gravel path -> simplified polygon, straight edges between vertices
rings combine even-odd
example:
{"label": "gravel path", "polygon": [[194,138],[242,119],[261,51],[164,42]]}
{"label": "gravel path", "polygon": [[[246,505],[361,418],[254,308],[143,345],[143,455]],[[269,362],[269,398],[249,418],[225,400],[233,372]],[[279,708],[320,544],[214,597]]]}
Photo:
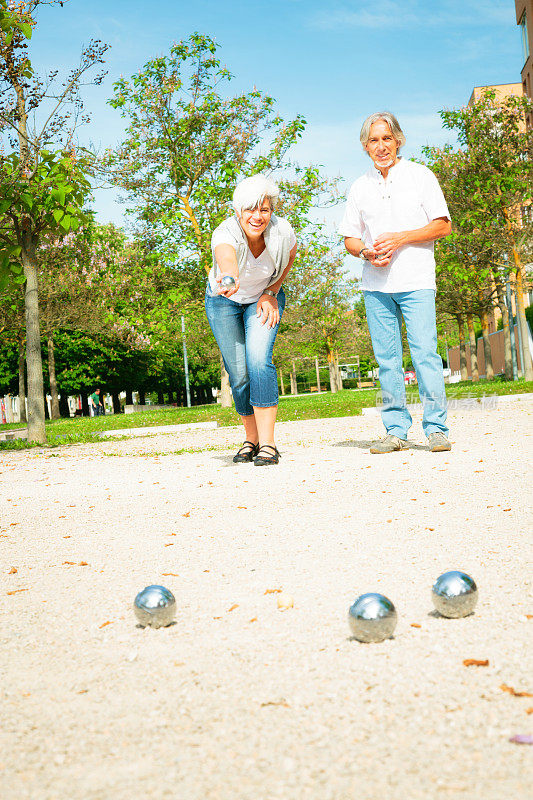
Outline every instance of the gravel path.
{"label": "gravel path", "polygon": [[[370,416],[279,424],[277,441],[283,455],[280,466],[262,469],[230,462],[241,432],[236,428],[84,445],[53,451],[1,452],[0,593],[3,623],[0,635],[0,796],[6,800],[299,800],[526,800],[533,776],[533,748],[508,741],[515,734],[533,734],[531,532],[529,484],[533,403],[521,402],[490,410],[460,409],[450,413],[454,449],[451,453],[429,454],[416,417],[410,451],[381,457],[368,454],[368,441],[381,433],[379,418]],[[394,639],[368,646],[350,640],[346,613],[357,594],[378,590],[394,600],[400,616]],[[448,621],[431,613],[430,588],[437,575],[450,568],[462,568],[476,578],[481,596],[474,616]],[[163,583],[176,594],[177,624],[162,630],[137,628],[131,606],[135,594],[149,583]],[[294,597],[294,607],[282,612],[276,607],[280,589]],[[488,667],[462,665],[469,658],[490,660]]]}

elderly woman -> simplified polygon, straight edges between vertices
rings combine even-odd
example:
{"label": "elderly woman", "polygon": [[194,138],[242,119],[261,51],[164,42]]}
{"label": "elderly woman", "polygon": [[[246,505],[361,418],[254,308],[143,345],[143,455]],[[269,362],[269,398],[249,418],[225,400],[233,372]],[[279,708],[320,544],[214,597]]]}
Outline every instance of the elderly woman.
{"label": "elderly woman", "polygon": [[[234,462],[253,462],[257,466],[278,464],[280,456],[274,437],[278,400],[277,373],[272,361],[273,347],[286,302],[282,284],[293,263],[296,252],[296,237],[290,224],[273,213],[273,203],[279,192],[277,185],[261,173],[240,181],[233,195],[234,215],[216,228],[212,236],[213,263],[206,292],[205,305],[209,323],[221,352],[229,377],[237,412],[240,416],[245,430],[245,442],[233,458]],[[226,275],[234,279],[234,285],[226,288]]]}

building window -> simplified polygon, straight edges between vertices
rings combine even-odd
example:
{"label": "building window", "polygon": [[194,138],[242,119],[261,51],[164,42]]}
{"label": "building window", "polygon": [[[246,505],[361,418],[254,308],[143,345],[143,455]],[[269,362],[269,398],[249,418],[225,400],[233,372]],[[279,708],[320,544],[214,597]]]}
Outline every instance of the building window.
{"label": "building window", "polygon": [[529,57],[529,45],[528,30],[526,12],[524,12],[519,23],[520,27],[522,42],[524,57],[524,64]]}

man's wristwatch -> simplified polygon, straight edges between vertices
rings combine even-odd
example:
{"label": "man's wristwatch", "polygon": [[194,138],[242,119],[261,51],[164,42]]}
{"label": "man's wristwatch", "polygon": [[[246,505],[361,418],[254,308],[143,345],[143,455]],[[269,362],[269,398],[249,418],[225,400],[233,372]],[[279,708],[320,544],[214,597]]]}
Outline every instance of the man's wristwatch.
{"label": "man's wristwatch", "polygon": [[264,294],[277,298],[277,293],[276,293],[269,289],[265,289],[263,293]]}
{"label": "man's wristwatch", "polygon": [[359,258],[361,258],[364,260],[368,260],[365,254],[364,254],[367,249],[369,249],[363,243],[363,247],[360,249],[359,254]]}

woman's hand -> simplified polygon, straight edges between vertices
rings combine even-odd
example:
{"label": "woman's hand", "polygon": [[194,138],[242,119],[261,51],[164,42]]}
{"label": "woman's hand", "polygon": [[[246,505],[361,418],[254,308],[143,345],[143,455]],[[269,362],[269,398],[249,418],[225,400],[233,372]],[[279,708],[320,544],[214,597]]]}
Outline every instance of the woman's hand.
{"label": "woman's hand", "polygon": [[257,302],[257,316],[263,326],[266,323],[269,328],[272,328],[279,323],[280,319],[278,303],[277,299],[273,296],[263,294]]}
{"label": "woman's hand", "polygon": [[233,287],[225,289],[221,285],[222,278],[228,274],[226,273],[214,278],[219,286],[218,294],[229,298],[238,291],[240,284],[239,278],[234,276],[229,277],[234,277],[235,283]]}

